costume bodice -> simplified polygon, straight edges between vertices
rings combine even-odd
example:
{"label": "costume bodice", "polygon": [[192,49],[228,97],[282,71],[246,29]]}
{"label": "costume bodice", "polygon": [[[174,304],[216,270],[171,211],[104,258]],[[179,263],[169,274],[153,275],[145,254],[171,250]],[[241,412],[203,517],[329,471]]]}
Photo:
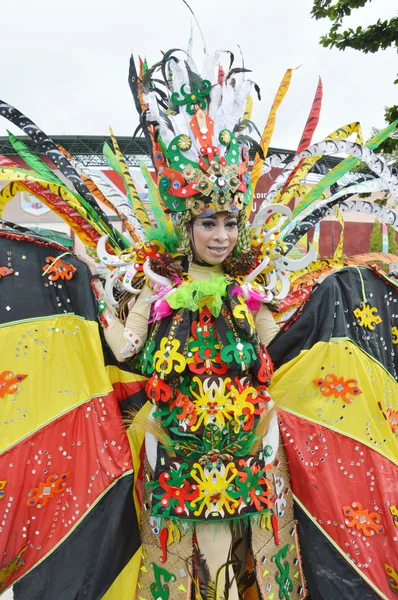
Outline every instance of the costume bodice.
{"label": "costume bodice", "polygon": [[[157,462],[153,480],[153,515],[187,520],[238,518],[266,511],[270,508],[272,489],[266,477],[265,453],[272,451],[257,445],[257,426],[266,413],[269,399],[266,386],[271,374],[271,364],[265,348],[257,335],[252,314],[240,292],[239,281],[224,274],[221,268],[209,269],[195,266],[188,279],[167,300],[171,310],[169,315],[154,322],[140,358],[140,364],[143,374],[149,377],[146,389],[147,396],[156,406],[155,414],[168,438],[167,444],[159,444]],[[194,278],[202,274],[204,279]]]}

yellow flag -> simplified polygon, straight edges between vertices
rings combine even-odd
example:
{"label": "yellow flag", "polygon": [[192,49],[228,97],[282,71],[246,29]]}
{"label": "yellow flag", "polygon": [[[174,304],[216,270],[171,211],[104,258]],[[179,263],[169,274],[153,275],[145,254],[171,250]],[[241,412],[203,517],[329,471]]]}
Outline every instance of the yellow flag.
{"label": "yellow flag", "polygon": [[[276,94],[261,138],[260,145],[263,151],[264,157],[266,157],[270,141],[275,127],[276,113],[289,87],[291,79],[292,69],[287,69],[281,82]],[[258,154],[255,159],[251,173],[251,181],[253,190],[251,202],[248,209],[248,214],[250,215],[255,189],[258,179],[260,178],[264,160]]]}
{"label": "yellow flag", "polygon": [[344,220],[341,211],[336,205],[335,210],[336,216],[342,228],[338,245],[337,246],[333,256],[333,260],[341,260],[343,255],[344,232]]}

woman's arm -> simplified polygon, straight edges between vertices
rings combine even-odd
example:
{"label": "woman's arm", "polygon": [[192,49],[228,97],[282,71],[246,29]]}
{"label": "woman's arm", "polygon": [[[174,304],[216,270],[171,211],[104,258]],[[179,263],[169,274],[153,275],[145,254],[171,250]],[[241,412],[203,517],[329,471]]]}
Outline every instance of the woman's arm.
{"label": "woman's arm", "polygon": [[[146,301],[152,292],[148,286],[144,285],[134,304],[134,297],[129,306],[129,313],[125,324],[118,318],[112,309],[108,305],[101,313],[104,323],[104,333],[106,341],[118,361],[122,362],[138,353],[143,346],[147,338],[148,328],[148,322],[150,314],[150,303]],[[90,258],[86,256],[78,255],[79,259],[88,265],[93,278],[92,283],[97,299],[105,301],[105,292],[101,282],[98,278],[97,268],[95,262]]]}
{"label": "woman's arm", "polygon": [[267,346],[272,340],[279,331],[279,327],[275,321],[273,317],[271,312],[265,304],[261,304],[261,307],[255,317],[255,323],[258,335],[259,335],[261,342]]}
{"label": "woman's arm", "polygon": [[[131,301],[131,307],[127,318],[125,324],[116,316],[112,310],[108,307],[101,313],[107,324],[104,328],[104,336],[116,359],[120,362],[122,362],[138,353],[142,348],[147,338],[148,328],[148,323],[151,305],[147,300],[152,292],[148,286],[145,284],[134,305]],[[101,282],[95,278],[93,284],[100,297],[104,297],[104,291]]]}

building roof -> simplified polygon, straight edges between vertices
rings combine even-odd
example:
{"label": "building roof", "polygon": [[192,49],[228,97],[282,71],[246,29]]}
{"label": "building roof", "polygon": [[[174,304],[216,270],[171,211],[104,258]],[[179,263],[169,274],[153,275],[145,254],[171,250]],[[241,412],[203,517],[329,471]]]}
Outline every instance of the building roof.
{"label": "building roof", "polygon": [[55,242],[68,248],[73,247],[74,243],[73,239],[66,233],[58,230],[44,228],[27,224],[28,226],[17,224],[11,221],[5,220],[0,218],[0,230],[15,233],[15,232],[24,235],[38,237]]}
{"label": "building roof", "polygon": [[[56,144],[60,145],[86,167],[108,167],[108,165],[102,151],[104,143],[112,144],[109,136],[75,135],[55,135],[50,137]],[[148,166],[152,166],[152,161],[148,154],[148,148],[144,137],[138,137],[133,140],[131,136],[117,136],[118,143],[127,163],[131,167],[139,167],[141,162],[145,162]],[[320,158],[311,171],[318,174],[324,174],[330,169],[340,163],[342,159],[339,157],[329,156]],[[11,157],[16,155],[16,153],[6,136],[0,136],[0,154]],[[286,154],[292,159],[296,151],[272,147],[268,151],[268,156],[276,154]],[[34,152],[39,153],[37,145],[28,136],[20,136],[20,139]],[[250,152],[252,158],[254,158],[254,153]]]}
{"label": "building roof", "polygon": [[66,233],[49,229],[47,229],[35,226],[30,226],[29,229],[33,231],[39,235],[43,237],[56,242],[66,247],[73,247],[74,242]]}

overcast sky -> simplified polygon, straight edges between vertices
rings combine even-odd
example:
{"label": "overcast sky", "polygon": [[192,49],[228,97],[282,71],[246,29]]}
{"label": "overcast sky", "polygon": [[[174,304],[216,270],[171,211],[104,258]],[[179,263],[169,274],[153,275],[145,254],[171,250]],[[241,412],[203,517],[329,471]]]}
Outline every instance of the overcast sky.
{"label": "overcast sky", "polygon": [[[138,121],[127,81],[130,52],[147,57],[149,64],[159,60],[161,52],[173,47],[186,48],[190,32],[191,15],[181,0],[72,0],[62,3],[51,0],[21,0],[10,2],[3,0],[1,12],[0,98],[12,104],[26,114],[48,134],[107,134],[110,124],[117,135],[131,135]],[[220,48],[233,50],[238,57],[237,43],[242,47],[247,67],[253,70],[251,78],[261,86],[262,102],[255,101],[253,119],[262,130],[275,93],[286,68],[301,66],[293,75],[290,89],[278,114],[272,146],[294,149],[298,144],[316,88],[318,75],[323,78],[324,96],[320,122],[313,141],[319,140],[338,127],[355,120],[360,120],[366,137],[372,126],[383,126],[383,108],[398,102],[398,86],[393,84],[398,68],[397,53],[391,49],[372,55],[351,50],[341,51],[322,48],[318,43],[320,36],[328,30],[328,21],[316,21],[309,16],[313,0],[189,0],[200,22],[209,52]],[[373,0],[369,6],[356,10],[346,25],[365,25],[397,14],[397,0]],[[199,65],[203,46],[198,30],[194,25],[194,55]],[[5,135],[8,122],[0,118],[0,135]]]}

